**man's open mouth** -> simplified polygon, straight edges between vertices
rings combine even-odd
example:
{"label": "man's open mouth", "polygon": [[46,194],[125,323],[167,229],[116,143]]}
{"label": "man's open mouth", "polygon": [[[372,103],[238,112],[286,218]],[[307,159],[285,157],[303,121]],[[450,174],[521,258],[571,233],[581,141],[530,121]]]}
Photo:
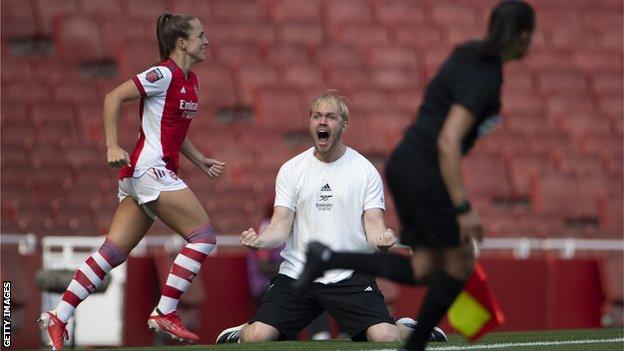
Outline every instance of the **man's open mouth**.
{"label": "man's open mouth", "polygon": [[330,136],[328,131],[322,130],[318,130],[317,132],[317,136],[320,142],[327,142]]}

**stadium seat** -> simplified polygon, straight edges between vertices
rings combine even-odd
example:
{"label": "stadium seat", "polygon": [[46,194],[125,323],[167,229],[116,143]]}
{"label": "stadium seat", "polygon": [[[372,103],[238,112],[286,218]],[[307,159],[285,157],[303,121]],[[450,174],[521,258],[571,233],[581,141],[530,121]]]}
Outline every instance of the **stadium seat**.
{"label": "stadium seat", "polygon": [[121,0],[124,11],[129,15],[136,17],[140,17],[155,23],[156,19],[163,13],[170,11],[169,1],[165,0]]}
{"label": "stadium seat", "polygon": [[49,36],[53,33],[53,22],[58,18],[62,18],[71,17],[71,15],[75,15],[77,10],[76,4],[74,1],[56,0],[32,0],[33,13],[36,20],[40,35]]}
{"label": "stadium seat", "polygon": [[417,60],[415,51],[412,49],[391,45],[386,46],[377,46],[369,48],[366,53],[368,66],[372,68],[377,68],[390,67],[395,69],[398,68],[417,68]]}
{"label": "stadium seat", "polygon": [[576,175],[572,174],[565,174],[551,173],[532,177],[531,182],[530,196],[533,207],[537,213],[559,213],[565,220],[570,222],[587,220],[592,221],[597,220],[597,212],[596,203],[590,199],[584,198],[579,189],[579,181]]}
{"label": "stadium seat", "polygon": [[110,59],[115,59],[107,55],[115,54],[116,48],[124,46],[126,42],[139,42],[141,41],[154,42],[156,38],[155,28],[154,24],[156,17],[153,19],[147,19],[139,17],[125,15],[121,17],[119,13],[105,13],[98,17],[99,30],[102,42],[100,46],[105,50],[103,58]]}
{"label": "stadium seat", "polygon": [[284,74],[285,84],[304,88],[322,86],[324,81],[322,71],[318,67],[310,65],[292,64],[284,67]]}
{"label": "stadium seat", "polygon": [[97,18],[83,15],[75,15],[73,16],[64,16],[59,18],[54,21],[53,30],[53,38],[59,55],[66,63],[77,64],[89,62],[101,61],[105,59],[110,59],[112,54],[112,47],[105,47],[103,38],[100,31],[99,22]]}
{"label": "stadium seat", "polygon": [[2,142],[11,145],[32,145],[34,141],[34,137],[35,135],[33,126],[29,123],[25,123],[21,122],[15,123],[12,121],[6,121],[2,124],[1,133]]}
{"label": "stadium seat", "polygon": [[323,30],[318,22],[312,22],[308,21],[302,22],[296,22],[286,22],[277,26],[276,31],[276,40],[283,43],[300,44],[318,44],[324,40]]}
{"label": "stadium seat", "polygon": [[514,195],[520,197],[525,197],[529,195],[531,178],[543,174],[553,173],[555,169],[553,161],[551,157],[547,155],[517,153],[508,159],[507,165],[511,188]]}
{"label": "stadium seat", "polygon": [[259,88],[269,85],[278,83],[278,77],[276,69],[272,67],[263,65],[249,65],[241,67],[238,73],[237,82],[240,89],[240,97],[241,101],[248,104],[252,101],[252,97],[255,91],[260,90],[264,90]]}
{"label": "stadium seat", "polygon": [[9,101],[17,103],[44,101],[50,101],[50,90],[47,82],[43,79],[36,79],[38,80],[26,81],[13,81],[9,82],[2,80],[2,93],[3,105]]}
{"label": "stadium seat", "polygon": [[[257,91],[254,97],[254,109],[258,117],[259,125],[268,128],[284,132],[301,130],[307,125],[304,121],[299,99],[299,95],[296,89],[283,86],[278,87],[265,87]],[[274,103],[278,101],[281,103]]]}
{"label": "stadium seat", "polygon": [[592,78],[591,83],[592,91],[599,96],[606,94],[617,94],[621,95],[623,91],[623,86],[624,84],[618,75],[611,72],[596,72],[590,77]]}
{"label": "stadium seat", "polygon": [[421,88],[409,88],[407,89],[392,89],[388,90],[388,96],[389,104],[393,109],[397,111],[401,111],[407,115],[412,121],[414,120],[419,107],[421,103],[421,99],[423,98],[423,92]]}
{"label": "stadium seat", "polygon": [[475,11],[472,7],[466,6],[451,5],[440,3],[433,3],[431,8],[430,19],[433,23],[447,27],[451,27],[460,25],[465,26],[471,26],[475,25]]}
{"label": "stadium seat", "polygon": [[420,88],[423,82],[421,74],[418,73],[418,70],[410,68],[379,68],[379,69],[370,69],[370,79],[372,84],[380,90],[393,90],[416,89]]}
{"label": "stadium seat", "polygon": [[466,189],[470,193],[486,197],[491,200],[498,198],[509,198],[512,193],[508,181],[509,178],[503,157],[496,154],[482,154],[478,155],[475,153],[466,158],[463,162],[462,168],[464,175]]}
{"label": "stadium seat", "polygon": [[29,157],[27,153],[22,146],[18,145],[12,145],[8,146],[2,146],[2,156],[0,160],[2,168],[6,169],[6,167],[15,167],[26,168],[31,166],[31,162]]}
{"label": "stadium seat", "polygon": [[561,172],[567,172],[578,173],[580,172],[592,174],[601,174],[606,167],[604,160],[599,153],[592,153],[582,154],[561,148],[553,150],[552,155],[553,161],[557,170]]}
{"label": "stadium seat", "polygon": [[[262,60],[263,48],[260,44],[254,43],[245,44],[243,43],[234,43],[225,41],[221,43],[219,42],[214,44],[213,49],[219,62],[224,65],[238,68],[239,67],[243,67],[247,65],[257,63]],[[200,66],[198,69],[202,69]]]}
{"label": "stadium seat", "polygon": [[76,105],[85,104],[90,104],[101,105],[104,97],[100,95],[98,89],[92,83],[83,81],[77,82],[66,81],[52,86],[54,99],[57,101],[62,102],[72,103]]}
{"label": "stadium seat", "polygon": [[503,128],[511,133],[518,133],[526,135],[530,135],[538,133],[543,133],[548,132],[555,133],[559,132],[559,125],[552,120],[547,118],[542,114],[535,114],[530,112],[520,111],[510,111],[502,117],[502,122]]}
{"label": "stadium seat", "polygon": [[333,2],[327,2],[322,5],[322,14],[331,24],[356,23],[370,23],[373,21],[374,13],[371,0],[345,0],[347,1]]}
{"label": "stadium seat", "polygon": [[6,38],[33,37],[39,34],[31,1],[15,0],[2,1],[2,11],[1,15],[2,27],[2,39]]}
{"label": "stadium seat", "polygon": [[46,234],[49,235],[64,235],[87,236],[100,234],[95,226],[90,216],[86,217],[66,217],[64,216],[50,219]]}
{"label": "stadium seat", "polygon": [[122,2],[118,0],[106,1],[100,2],[96,2],[88,0],[77,0],[77,9],[78,13],[83,14],[89,15],[112,14],[117,14],[122,12]]}
{"label": "stadium seat", "polygon": [[540,92],[550,95],[571,94],[589,94],[587,75],[585,73],[577,69],[572,70],[550,70],[541,72],[539,79]]}
{"label": "stadium seat", "polygon": [[220,19],[225,19],[230,21],[251,22],[266,22],[269,18],[269,11],[268,6],[270,3],[264,1],[248,0],[229,0],[227,1],[216,1],[214,6],[213,17]]}
{"label": "stadium seat", "polygon": [[[343,68],[327,69],[325,74],[327,86],[338,90],[341,95],[349,97],[351,91],[355,91],[362,87],[366,87],[370,86],[370,79],[368,70],[361,68],[349,68],[345,67]],[[322,89],[311,92],[317,95],[325,89]]]}
{"label": "stadium seat", "polygon": [[349,24],[344,22],[336,25],[338,27],[329,30],[336,40],[342,44],[352,45],[365,48],[380,45],[385,45],[389,43],[389,32],[388,28],[374,24],[365,24],[357,23]]}
{"label": "stadium seat", "polygon": [[119,71],[118,75],[126,79],[148,69],[153,64],[159,61],[159,55],[157,47],[155,35],[154,38],[149,38],[152,40],[146,40],[128,39],[123,41],[123,44],[119,44],[115,51],[115,58]]}
{"label": "stadium seat", "polygon": [[320,0],[310,0],[306,1],[292,0],[280,0],[273,3],[270,11],[272,19],[277,23],[288,21],[295,22],[316,21],[320,20]]}
{"label": "stadium seat", "polygon": [[[396,42],[402,46],[416,49],[419,52],[433,48],[441,48],[446,46],[441,30],[437,27],[424,25],[415,25],[410,21],[407,23],[398,25],[394,32]],[[407,17],[407,13],[400,14],[401,18]],[[414,4],[404,3],[407,6],[414,6]]]}
{"label": "stadium seat", "polygon": [[307,65],[311,63],[311,50],[309,45],[293,44],[273,44],[266,47],[267,52],[266,57],[269,63],[275,67],[279,67],[287,65],[292,66],[298,64]]}
{"label": "stadium seat", "polygon": [[363,50],[358,49],[349,45],[340,45],[328,43],[324,43],[314,47],[315,60],[321,66],[330,70],[339,73],[346,69],[351,69],[358,68],[363,69],[365,64]]}
{"label": "stadium seat", "polygon": [[384,1],[376,4],[375,13],[377,19],[386,25],[390,26],[394,26],[398,24],[403,25],[408,25],[412,26],[416,23],[420,24],[424,22],[425,18],[425,10],[422,3],[416,3],[394,0],[390,1]]}

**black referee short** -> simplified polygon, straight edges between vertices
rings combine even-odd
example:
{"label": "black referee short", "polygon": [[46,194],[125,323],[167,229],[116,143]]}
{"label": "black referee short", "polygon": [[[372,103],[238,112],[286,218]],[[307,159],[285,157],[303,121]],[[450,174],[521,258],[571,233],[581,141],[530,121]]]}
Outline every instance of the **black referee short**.
{"label": "black referee short", "polygon": [[437,156],[432,152],[428,152],[407,141],[403,140],[396,148],[390,157],[386,166],[386,180],[394,201],[402,227],[401,242],[412,247],[420,247],[439,248],[459,246],[459,229],[453,206],[440,172]]}
{"label": "black referee short", "polygon": [[346,331],[354,341],[366,341],[366,331],[369,327],[381,323],[395,323],[384,302],[384,298],[375,281],[372,277],[362,273],[355,272],[351,278],[332,284],[314,283],[303,299],[295,299],[291,285],[294,279],[284,275],[280,274],[273,278],[254,317],[248,323],[259,321],[275,328],[280,332],[280,340],[291,340],[296,338],[297,334],[325,310],[336,320],[342,330]]}

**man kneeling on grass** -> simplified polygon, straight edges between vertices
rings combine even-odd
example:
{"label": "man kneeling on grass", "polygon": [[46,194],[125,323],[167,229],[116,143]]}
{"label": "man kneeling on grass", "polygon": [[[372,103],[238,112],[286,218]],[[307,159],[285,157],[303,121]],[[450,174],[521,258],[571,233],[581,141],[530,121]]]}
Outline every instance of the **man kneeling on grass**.
{"label": "man kneeling on grass", "polygon": [[[382,294],[372,276],[349,270],[332,270],[319,277],[309,289],[301,294],[296,294],[291,285],[302,273],[307,243],[312,240],[321,241],[335,250],[369,253],[390,248],[397,240],[393,232],[385,226],[383,185],[379,173],[367,159],[341,142],[349,122],[349,113],[343,97],[328,92],[312,101],[309,118],[309,129],[314,146],[286,162],[277,175],[274,213],[270,223],[259,237],[252,228],[243,232],[240,238],[242,244],[252,249],[269,249],[287,243],[281,254],[284,258],[278,274],[271,282],[254,317],[247,323],[223,330],[215,343],[256,342],[295,339],[298,333],[321,313],[326,310],[350,336],[355,341],[393,342],[407,339],[416,323],[413,319],[403,318],[396,322],[390,315]],[[437,327],[431,334],[431,340],[446,341],[446,335]]]}

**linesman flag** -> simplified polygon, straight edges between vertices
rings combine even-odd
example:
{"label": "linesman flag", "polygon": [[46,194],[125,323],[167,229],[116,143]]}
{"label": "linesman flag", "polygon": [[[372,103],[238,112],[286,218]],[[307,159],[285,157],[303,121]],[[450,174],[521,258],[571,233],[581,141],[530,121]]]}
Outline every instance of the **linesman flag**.
{"label": "linesman flag", "polygon": [[492,292],[487,285],[487,277],[485,272],[479,263],[476,263],[474,270],[465,285],[463,290],[458,296],[448,311],[448,319],[451,326],[471,342],[475,341],[491,329],[505,322],[505,317],[496,300]]}

